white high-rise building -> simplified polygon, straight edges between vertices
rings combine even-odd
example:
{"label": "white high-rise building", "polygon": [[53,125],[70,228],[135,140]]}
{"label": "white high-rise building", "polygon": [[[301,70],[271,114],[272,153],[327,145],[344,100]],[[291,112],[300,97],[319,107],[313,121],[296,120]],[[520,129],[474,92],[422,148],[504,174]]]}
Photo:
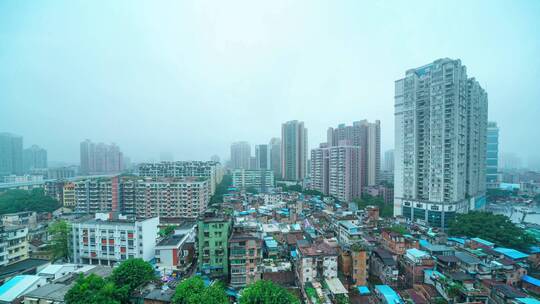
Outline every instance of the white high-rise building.
{"label": "white high-rise building", "polygon": [[307,130],[304,126],[304,123],[296,120],[282,123],[282,140],[281,151],[282,177],[284,180],[297,181],[301,181],[305,178],[307,171],[307,147],[308,143],[307,136]]}
{"label": "white high-rise building", "polygon": [[326,195],[331,195],[339,200],[343,202],[350,202],[355,198],[360,198],[362,190],[362,172],[361,147],[351,145],[350,141],[342,140],[338,145],[329,147],[325,144],[321,144],[319,148],[311,149],[311,189],[319,191]]}
{"label": "white high-rise building", "polygon": [[487,187],[493,189],[498,188],[499,184],[498,169],[498,163],[499,129],[496,122],[489,122],[487,132],[487,141],[486,164],[486,177]]}
{"label": "white high-rise building", "polygon": [[255,154],[256,164],[255,169],[264,170],[271,170],[271,158],[270,149],[269,145],[265,144],[260,144],[262,145],[256,145],[255,148]]}
{"label": "white high-rise building", "polygon": [[392,149],[388,150],[387,150],[384,155],[384,166],[383,170],[386,171],[393,172],[394,170],[394,150]]}
{"label": "white high-rise building", "polygon": [[446,227],[456,213],[465,213],[470,210],[482,208],[485,203],[485,169],[487,114],[487,95],[474,78],[467,78],[466,68],[462,65],[460,60],[440,59],[425,66],[407,71],[405,78],[395,81],[395,133],[394,216],[403,216],[413,221],[424,223],[431,226]]}
{"label": "white high-rise building", "polygon": [[250,169],[251,153],[251,145],[247,142],[243,141],[241,142],[236,142],[231,145],[231,165],[233,169]]}
{"label": "white high-rise building", "polygon": [[341,141],[346,140],[353,146],[357,146],[361,148],[362,173],[363,175],[361,179],[363,187],[376,186],[380,178],[381,153],[380,150],[380,121],[376,120],[375,122],[371,123],[366,120],[362,120],[353,122],[352,126],[346,126],[344,123],[335,128],[330,127],[327,131],[327,140],[328,146],[338,146]]}
{"label": "white high-rise building", "polygon": [[281,177],[281,140],[278,138],[272,138],[270,141],[269,145],[270,155],[270,165],[271,169],[276,177]]}

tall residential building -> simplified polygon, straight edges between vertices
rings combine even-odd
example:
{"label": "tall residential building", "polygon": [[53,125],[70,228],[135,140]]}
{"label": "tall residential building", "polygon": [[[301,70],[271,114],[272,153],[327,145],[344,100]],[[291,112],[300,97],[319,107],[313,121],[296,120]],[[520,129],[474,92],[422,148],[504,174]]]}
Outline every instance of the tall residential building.
{"label": "tall residential building", "polygon": [[487,143],[486,166],[486,178],[487,188],[497,188],[499,183],[498,172],[498,157],[499,129],[496,122],[488,122],[487,133]]}
{"label": "tall residential building", "polygon": [[23,175],[23,138],[19,136],[9,133],[0,133],[0,176],[11,175]]}
{"label": "tall residential building", "polygon": [[231,165],[233,169],[250,169],[251,149],[251,145],[245,141],[237,142],[231,144]]}
{"label": "tall residential building", "polygon": [[209,179],[211,194],[213,195],[217,186],[222,180],[225,171],[219,162],[211,161],[176,161],[174,162],[148,163],[143,163],[138,166],[138,174],[142,177],[178,177],[182,178],[187,177],[200,177]]}
{"label": "tall residential building", "polygon": [[227,278],[229,273],[229,267],[228,240],[231,233],[231,222],[229,218],[208,212],[198,220],[198,240],[197,244],[198,248],[198,268],[201,273],[212,278]]}
{"label": "tall residential building", "polygon": [[292,120],[282,124],[282,131],[281,160],[282,166],[281,164],[282,179],[293,181],[301,181],[305,178],[307,171],[307,153],[308,149],[307,130],[304,126],[304,123],[296,120]]}
{"label": "tall residential building", "polygon": [[255,170],[235,169],[232,173],[232,186],[240,189],[249,190],[253,189],[260,193],[266,193],[274,188],[274,173],[270,170]]}
{"label": "tall residential building", "polygon": [[271,170],[271,162],[270,164],[271,158],[270,149],[269,145],[265,144],[260,144],[262,145],[256,145],[255,148],[256,168],[254,169]]}
{"label": "tall residential building", "polygon": [[110,178],[97,178],[82,180],[75,182],[75,188],[76,202],[75,211],[83,213],[116,212],[121,211],[120,188],[120,178],[117,176]]}
{"label": "tall residential building", "polygon": [[362,187],[375,186],[379,180],[381,160],[380,141],[380,121],[376,120],[373,124],[365,120],[353,122],[352,126],[346,126],[345,124],[341,124],[336,128],[329,128],[327,132],[327,142],[329,146],[337,146],[339,142],[344,140],[350,142],[350,145],[361,147],[362,171]]}
{"label": "tall residential building", "polygon": [[102,265],[112,266],[122,262],[130,258],[140,258],[146,261],[152,260],[155,256],[156,236],[158,232],[159,218],[157,217],[141,220],[111,219],[109,214],[96,214],[94,219],[84,218],[75,221],[71,223],[71,235],[70,246],[72,253],[73,262],[79,264]]}
{"label": "tall residential building", "polygon": [[87,139],[80,144],[80,170],[82,175],[100,174],[117,173],[123,171],[123,161],[124,157],[118,146],[114,144],[109,145],[102,143],[98,143],[96,144]]}
{"label": "tall residential building", "polygon": [[29,172],[35,169],[43,169],[47,168],[47,151],[44,149],[36,145],[32,145],[31,147],[23,150],[23,168],[25,172]]}
{"label": "tall residential building", "polygon": [[325,195],[329,195],[329,150],[327,144],[321,144],[319,148],[313,149],[311,151],[311,189],[316,190],[320,192]]}
{"label": "tall residential building", "polygon": [[465,213],[472,209],[482,208],[485,203],[485,168],[487,117],[487,94],[473,78],[467,78],[466,69],[459,60],[439,59],[425,66],[407,71],[405,78],[395,81],[395,146],[394,215],[438,227],[446,227],[456,213]]}
{"label": "tall residential building", "polygon": [[269,145],[270,155],[270,167],[276,177],[281,177],[281,140],[278,138],[272,138],[270,141]]}
{"label": "tall residential building", "polygon": [[327,147],[323,143],[320,148],[311,150],[311,188],[327,195],[331,195],[343,202],[351,202],[353,199],[361,196],[362,188],[362,169],[361,148],[358,146],[352,146],[348,140],[343,140],[336,146]]}
{"label": "tall residential building", "polygon": [[394,150],[392,149],[388,150],[387,150],[384,155],[384,164],[383,169],[384,171],[393,172],[394,170]]}
{"label": "tall residential building", "polygon": [[76,197],[75,184],[71,182],[70,182],[63,184],[62,198],[63,206],[69,208],[75,208],[77,203]]}
{"label": "tall residential building", "polygon": [[135,192],[135,201],[134,205],[137,218],[147,218],[151,217],[170,218],[196,218],[202,215],[208,204],[210,199],[210,193],[209,180],[193,178],[165,178],[140,180],[136,181]]}
{"label": "tall residential building", "polygon": [[230,283],[233,288],[242,288],[261,279],[261,267],[263,251],[262,248],[262,239],[255,234],[241,233],[234,232],[228,242],[230,257]]}

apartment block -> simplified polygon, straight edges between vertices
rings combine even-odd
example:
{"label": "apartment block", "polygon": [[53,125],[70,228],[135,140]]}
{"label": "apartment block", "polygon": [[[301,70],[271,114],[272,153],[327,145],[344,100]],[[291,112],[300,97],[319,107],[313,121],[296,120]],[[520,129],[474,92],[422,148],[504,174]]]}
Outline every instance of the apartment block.
{"label": "apartment block", "polygon": [[227,243],[231,232],[231,223],[230,219],[224,216],[208,212],[198,220],[198,263],[199,271],[205,275],[215,278],[224,278],[228,277],[229,273],[228,247]]}
{"label": "apartment block", "polygon": [[246,190],[253,189],[260,193],[266,193],[274,188],[274,175],[273,171],[269,170],[255,170],[235,169],[232,173],[232,185],[237,188]]}
{"label": "apartment block", "polygon": [[304,125],[304,122],[293,120],[282,124],[281,135],[281,165],[282,179],[292,181],[302,181],[305,177],[307,173],[307,155],[308,147],[307,130]]}
{"label": "apartment block", "polygon": [[63,206],[69,208],[75,208],[77,204],[77,198],[75,188],[75,183],[70,182],[63,184],[62,198]]}
{"label": "apartment block", "polygon": [[394,215],[404,217],[412,221],[436,227],[446,227],[457,213],[464,213],[474,209],[481,209],[485,205],[487,105],[487,94],[474,78],[468,78],[466,68],[460,60],[438,59],[428,65],[406,71],[405,78],[395,81],[395,144]]}
{"label": "apartment block", "polygon": [[76,205],[75,210],[78,212],[88,213],[111,212],[120,211],[121,206],[119,188],[120,180],[118,176],[110,178],[102,178],[88,179],[75,182]]}
{"label": "apartment block", "polygon": [[230,277],[230,283],[233,288],[242,288],[261,279],[262,248],[262,239],[255,235],[244,233],[238,233],[234,232],[229,240]]}
{"label": "apartment block", "polygon": [[[202,178],[193,178],[164,178],[140,180],[136,182],[135,195],[135,213],[138,218],[158,217],[171,218],[196,218],[202,214],[208,205],[210,198],[210,187],[209,180]],[[124,188],[124,192],[127,192],[129,188]]]}
{"label": "apartment block", "polygon": [[498,167],[499,145],[499,129],[496,122],[488,122],[487,133],[487,141],[486,164],[486,178],[487,188],[494,189],[499,187]]}
{"label": "apartment block", "polygon": [[174,162],[144,163],[139,165],[138,170],[138,175],[142,177],[151,177],[155,178],[162,177],[174,177],[178,178],[191,177],[197,177],[208,178],[210,183],[211,194],[214,194],[216,186],[221,182],[224,172],[223,168],[219,162],[209,161],[176,161]]}
{"label": "apartment block", "polygon": [[140,258],[146,261],[153,259],[155,254],[156,238],[158,232],[159,218],[157,217],[140,220],[130,220],[119,218],[112,218],[110,214],[102,213],[97,213],[94,218],[88,218],[74,221],[71,226],[71,241],[70,248],[72,249],[74,262],[84,264],[112,266],[129,258]]}
{"label": "apartment block", "polygon": [[23,175],[23,138],[19,136],[9,133],[0,133],[0,176],[13,175]]}
{"label": "apartment block", "polygon": [[117,173],[121,172],[124,168],[123,161],[124,157],[119,147],[115,144],[94,143],[88,139],[80,143],[80,170],[82,175],[104,174]]}
{"label": "apartment block", "polygon": [[360,147],[362,167],[362,175],[361,179],[363,187],[376,185],[380,178],[381,153],[380,144],[380,121],[376,120],[373,124],[364,119],[360,121],[356,121],[350,126],[346,126],[345,124],[341,124],[336,128],[329,128],[327,132],[327,143],[329,147],[341,145],[339,144],[344,141],[351,145],[351,146]]}
{"label": "apartment block", "polygon": [[231,143],[231,167],[234,169],[248,169],[252,168],[251,163],[250,165],[251,159],[251,146],[248,142],[243,141],[239,142]]}
{"label": "apartment block", "polygon": [[331,195],[343,202],[350,202],[355,198],[360,197],[362,192],[362,171],[361,148],[350,144],[350,141],[343,140],[336,146],[328,146],[322,143],[320,148],[311,150],[311,188],[320,192],[326,195]]}

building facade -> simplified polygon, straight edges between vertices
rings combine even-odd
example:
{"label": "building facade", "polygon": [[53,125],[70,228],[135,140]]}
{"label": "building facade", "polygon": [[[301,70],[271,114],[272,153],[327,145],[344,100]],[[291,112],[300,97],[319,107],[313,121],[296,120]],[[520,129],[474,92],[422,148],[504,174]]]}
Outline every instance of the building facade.
{"label": "building facade", "polygon": [[211,161],[176,161],[174,162],[144,163],[139,165],[138,170],[138,175],[142,177],[151,177],[155,178],[162,177],[175,177],[179,178],[192,177],[208,178],[210,183],[211,194],[214,194],[216,186],[221,182],[224,172],[223,168],[219,162]]}
{"label": "building facade", "polygon": [[0,176],[13,175],[23,175],[23,138],[19,136],[9,133],[0,133]]}
{"label": "building facade", "polygon": [[250,169],[251,150],[251,146],[248,142],[242,141],[240,142],[236,142],[231,145],[231,165],[232,169]]}
{"label": "building facade", "polygon": [[277,177],[281,177],[281,140],[278,138],[272,138],[270,141],[269,145],[270,153],[270,169],[273,170],[275,176]]}
{"label": "building facade", "polygon": [[487,188],[494,189],[499,187],[498,166],[498,159],[499,133],[499,129],[496,122],[488,122],[487,133],[487,143],[486,166],[486,184]]}
{"label": "building facade", "polygon": [[307,171],[307,152],[308,147],[307,130],[304,126],[304,123],[296,120],[282,123],[281,142],[281,165],[282,179],[292,181],[301,181],[306,177]]}
{"label": "building facade", "polygon": [[405,78],[395,81],[395,169],[394,188],[394,215],[432,226],[445,227],[457,213],[465,213],[472,209],[480,209],[485,203],[485,170],[487,111],[487,94],[474,79],[467,78],[466,69],[459,60],[439,59],[432,63],[416,69],[407,70]]}
{"label": "building facade", "polygon": [[266,144],[262,144],[260,145],[256,145],[255,148],[255,154],[256,164],[255,169],[262,170],[271,170],[271,161],[270,146]]}
{"label": "building facade", "polygon": [[80,143],[80,170],[82,175],[118,173],[124,169],[123,162],[124,157],[118,146],[114,143],[110,145],[102,143],[94,143],[88,139]]}
{"label": "building facade", "polygon": [[252,234],[233,233],[228,244],[229,248],[230,270],[230,283],[233,288],[242,288],[261,279],[262,246],[262,239]]}
{"label": "building facade", "polygon": [[361,147],[350,145],[350,141],[342,140],[338,145],[328,147],[322,143],[320,148],[311,150],[311,188],[320,192],[326,195],[331,195],[343,202],[350,202],[355,198],[360,197],[362,192],[362,173],[363,163],[361,157]]}
{"label": "building facade", "polygon": [[36,145],[32,145],[32,146],[28,148],[23,150],[23,170],[26,172],[30,172],[37,169],[47,169],[47,151],[44,149]]}
{"label": "building facade", "polygon": [[203,274],[213,278],[224,278],[228,277],[229,272],[228,247],[227,243],[231,232],[231,220],[225,217],[213,214],[206,214],[198,220],[198,269]]}
{"label": "building facade", "polygon": [[[166,218],[196,218],[202,215],[208,204],[210,199],[210,188],[208,179],[186,178],[181,179],[175,178],[160,178],[158,179],[148,179],[135,181],[135,201],[134,205],[137,218],[161,217]],[[129,196],[128,191],[129,187],[124,188],[126,195],[126,199]]]}
{"label": "building facade", "polygon": [[120,219],[110,219],[110,214],[96,214],[95,219],[83,219],[78,221],[74,221],[71,226],[71,241],[70,248],[72,249],[73,257],[75,263],[96,265],[103,265],[112,266],[125,260],[131,258],[140,258],[146,261],[152,260],[155,256],[156,238],[158,231],[159,221],[158,217],[135,221]]}
{"label": "building facade", "polygon": [[270,170],[255,170],[235,169],[232,173],[232,185],[237,188],[247,190],[253,189],[260,193],[265,193],[272,190],[274,187],[274,173]]}
{"label": "building facade", "polygon": [[348,145],[360,147],[362,166],[362,185],[363,187],[376,185],[379,181],[381,157],[380,144],[380,121],[376,120],[373,124],[365,120],[364,120],[354,122],[351,126],[346,126],[345,124],[341,124],[336,128],[329,128],[327,132],[327,142],[329,147],[335,146],[339,146],[342,141],[348,142]]}

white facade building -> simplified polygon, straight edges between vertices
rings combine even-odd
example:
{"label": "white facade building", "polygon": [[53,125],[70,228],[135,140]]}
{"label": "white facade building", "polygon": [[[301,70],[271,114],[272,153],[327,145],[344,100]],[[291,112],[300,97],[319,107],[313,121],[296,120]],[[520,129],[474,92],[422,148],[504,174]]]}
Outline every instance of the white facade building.
{"label": "white facade building", "polygon": [[109,219],[109,214],[96,214],[96,218],[77,221],[72,223],[72,239],[71,246],[73,253],[73,258],[75,263],[83,264],[102,265],[112,266],[129,258],[139,258],[148,261],[154,258],[159,221],[158,217],[135,221],[122,219]]}
{"label": "white facade building", "polygon": [[248,189],[253,188],[261,193],[266,193],[274,188],[274,175],[273,171],[269,170],[253,170],[237,169],[233,170],[232,181],[233,186],[238,188],[247,190]]}
{"label": "white facade building", "polygon": [[482,208],[485,203],[485,171],[487,108],[487,94],[474,79],[467,78],[466,69],[459,60],[439,59],[432,63],[416,69],[407,70],[405,78],[395,81],[395,140],[394,215],[432,226],[446,227],[456,213],[465,213],[472,209]]}

